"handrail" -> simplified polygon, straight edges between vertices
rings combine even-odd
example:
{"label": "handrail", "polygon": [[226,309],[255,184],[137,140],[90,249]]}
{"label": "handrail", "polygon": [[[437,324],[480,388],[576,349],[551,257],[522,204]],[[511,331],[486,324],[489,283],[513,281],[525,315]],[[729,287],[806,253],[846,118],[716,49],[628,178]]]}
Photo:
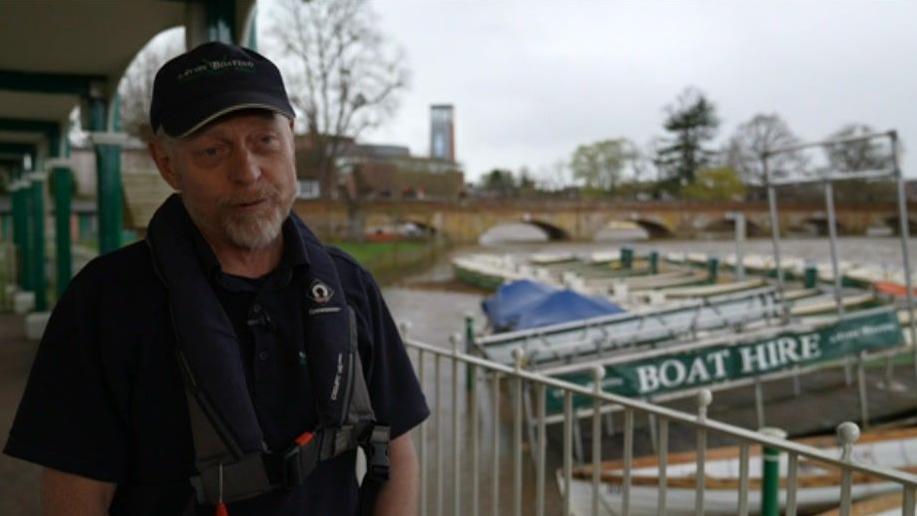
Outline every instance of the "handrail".
{"label": "handrail", "polygon": [[917,476],[906,472],[859,463],[854,460],[844,460],[819,449],[780,438],[770,437],[760,433],[710,419],[701,415],[693,415],[639,400],[600,391],[522,369],[521,366],[511,367],[458,351],[446,349],[410,338],[406,338],[406,345],[440,357],[447,357],[497,373],[519,379],[563,390],[581,396],[590,397],[601,402],[614,403],[625,408],[687,425],[699,429],[717,432],[744,441],[792,453],[825,464],[894,482],[911,489],[917,488]]}

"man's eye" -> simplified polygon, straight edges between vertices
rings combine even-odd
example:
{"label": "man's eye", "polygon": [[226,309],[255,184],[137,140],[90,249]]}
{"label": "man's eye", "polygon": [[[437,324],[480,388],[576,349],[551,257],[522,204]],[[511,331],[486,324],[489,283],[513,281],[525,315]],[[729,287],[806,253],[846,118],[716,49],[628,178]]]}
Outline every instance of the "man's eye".
{"label": "man's eye", "polygon": [[223,154],[223,146],[210,146],[199,149],[196,153],[198,157],[205,159],[212,159],[217,158]]}

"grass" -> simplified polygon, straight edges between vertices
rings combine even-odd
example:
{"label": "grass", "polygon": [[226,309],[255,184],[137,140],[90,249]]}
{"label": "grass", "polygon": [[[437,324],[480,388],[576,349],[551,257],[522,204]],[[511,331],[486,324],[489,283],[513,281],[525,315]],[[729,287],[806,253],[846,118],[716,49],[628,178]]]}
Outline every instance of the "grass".
{"label": "grass", "polygon": [[401,242],[334,242],[332,245],[341,249],[366,267],[370,266],[375,262],[383,261],[392,256],[399,253],[410,253],[421,249],[425,249],[429,244],[425,242],[407,241]]}
{"label": "grass", "polygon": [[359,242],[341,241],[330,243],[351,255],[362,265],[372,272],[379,283],[389,283],[400,279],[407,274],[418,267],[433,263],[443,247],[431,241],[408,240],[408,241],[376,242]]}

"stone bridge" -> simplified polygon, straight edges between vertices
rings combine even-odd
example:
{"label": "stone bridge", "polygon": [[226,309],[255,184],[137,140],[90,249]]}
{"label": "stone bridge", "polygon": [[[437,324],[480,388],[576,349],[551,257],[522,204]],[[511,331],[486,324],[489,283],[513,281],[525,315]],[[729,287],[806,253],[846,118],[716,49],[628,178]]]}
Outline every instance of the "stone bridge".
{"label": "stone bridge", "polygon": [[[771,230],[767,202],[616,202],[496,200],[463,200],[454,202],[418,201],[374,201],[363,204],[360,211],[365,227],[381,227],[410,222],[439,234],[454,242],[465,243],[477,242],[482,235],[492,228],[509,223],[527,223],[542,229],[551,240],[593,240],[599,232],[620,222],[630,222],[644,229],[651,238],[690,238],[704,233],[733,231],[733,223],[728,216],[732,212],[742,212],[746,218],[747,234],[752,237],[769,235]],[[894,202],[838,205],[836,211],[838,233],[844,235],[861,235],[871,228],[887,228],[896,233],[899,222],[897,207]],[[314,229],[325,237],[344,238],[348,225],[347,209],[343,204],[330,201],[297,201],[295,209]],[[812,203],[787,203],[779,206],[779,225],[782,233],[789,231],[816,231],[820,234],[827,234],[827,216],[823,205]],[[917,229],[917,213],[909,216],[911,227]],[[917,204],[909,206],[910,213]]]}

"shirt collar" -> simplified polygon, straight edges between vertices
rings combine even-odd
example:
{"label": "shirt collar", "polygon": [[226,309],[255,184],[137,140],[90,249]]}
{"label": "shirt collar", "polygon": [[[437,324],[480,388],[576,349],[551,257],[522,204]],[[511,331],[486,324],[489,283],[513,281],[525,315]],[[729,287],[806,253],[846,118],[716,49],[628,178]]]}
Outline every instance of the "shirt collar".
{"label": "shirt collar", "polygon": [[[284,248],[280,263],[275,269],[263,277],[262,287],[273,288],[281,288],[287,285],[292,278],[293,273],[301,270],[308,266],[310,262],[305,243],[296,227],[292,217],[288,216],[282,226]],[[211,247],[207,242],[198,228],[191,222],[194,248],[206,276],[217,284],[231,291],[248,291],[252,290],[254,283],[224,273],[220,264]]]}

